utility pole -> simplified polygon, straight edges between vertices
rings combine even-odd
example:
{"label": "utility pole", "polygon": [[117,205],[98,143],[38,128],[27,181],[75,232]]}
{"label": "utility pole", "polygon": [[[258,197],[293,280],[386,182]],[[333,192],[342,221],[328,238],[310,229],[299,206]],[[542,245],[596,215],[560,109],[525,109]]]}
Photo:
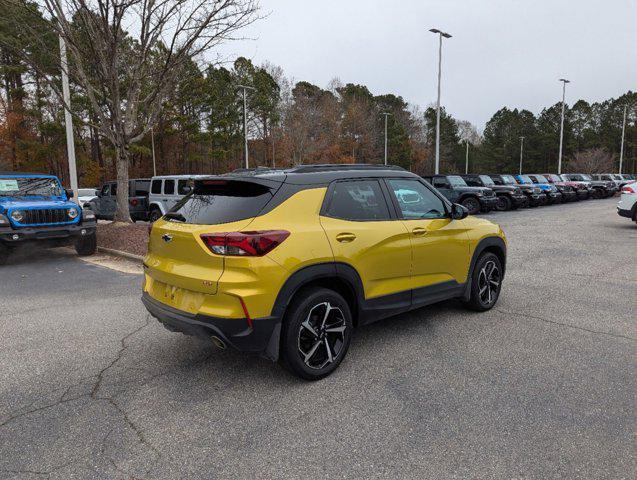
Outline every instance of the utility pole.
{"label": "utility pole", "polygon": [[435,174],[439,174],[440,154],[440,110],[441,88],[441,66],[442,44],[442,37],[449,38],[453,36],[436,28],[433,28],[428,31],[439,35],[439,40],[438,79],[437,95],[436,118],[436,136],[435,159]]}
{"label": "utility pole", "polygon": [[70,184],[74,194],[75,201],[79,203],[78,199],[79,195],[77,173],[72,118],[70,107],[70,92],[68,76],[68,65],[65,40],[61,34],[59,40],[61,68],[62,84],[63,96],[65,115],[66,135],[67,151],[69,167]]}
{"label": "utility pole", "polygon": [[570,83],[570,81],[566,79],[562,78],[558,80],[563,83],[563,92],[562,105],[561,116],[560,139],[559,147],[558,166],[558,175],[561,175],[562,156],[563,148],[563,131],[564,127],[565,105],[565,88],[567,83]]}
{"label": "utility pole", "polygon": [[469,142],[467,138],[466,140],[466,161],[465,170],[465,174],[468,174],[469,158]]}
{"label": "utility pole", "polygon": [[385,122],[384,125],[384,165],[388,165],[388,116],[392,114],[391,113],[383,112],[382,114],[384,117]]}
{"label": "utility pole", "polygon": [[155,147],[154,134],[154,130],[152,126],[151,129],[151,139],[152,149],[153,169],[153,176],[157,176],[156,166]]}
{"label": "utility pole", "polygon": [[523,153],[523,148],[525,136],[520,136],[520,155],[519,170],[519,174],[522,175]]}
{"label": "utility pole", "polygon": [[625,131],[627,112],[627,105],[625,105],[624,108],[623,120],[622,129],[621,143],[620,150],[619,170],[618,174],[622,174],[623,159],[624,145]]}
{"label": "utility pole", "polygon": [[247,126],[247,102],[246,91],[249,90],[255,91],[256,89],[252,87],[243,85],[236,85],[243,90],[243,110],[244,116],[243,114],[244,132],[244,146],[245,168],[248,169],[249,167],[248,139]]}

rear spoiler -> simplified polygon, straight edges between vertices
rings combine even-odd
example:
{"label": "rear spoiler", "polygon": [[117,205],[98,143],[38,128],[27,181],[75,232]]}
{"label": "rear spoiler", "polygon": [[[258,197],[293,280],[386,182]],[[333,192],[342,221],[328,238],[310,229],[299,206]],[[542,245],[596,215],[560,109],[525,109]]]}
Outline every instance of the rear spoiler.
{"label": "rear spoiler", "polygon": [[252,184],[267,188],[271,190],[276,190],[282,185],[283,181],[264,178],[256,178],[252,176],[233,175],[231,176],[212,176],[204,178],[199,178],[194,180],[194,185],[193,192],[196,194],[204,194],[212,188],[218,187],[221,188],[226,188],[230,190],[234,187],[239,187],[239,185]]}

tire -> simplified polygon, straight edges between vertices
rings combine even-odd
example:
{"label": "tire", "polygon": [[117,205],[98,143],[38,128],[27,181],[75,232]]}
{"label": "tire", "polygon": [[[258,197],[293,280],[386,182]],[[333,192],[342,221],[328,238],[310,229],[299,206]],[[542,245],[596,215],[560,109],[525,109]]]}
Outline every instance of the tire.
{"label": "tire", "polygon": [[1,244],[0,245],[0,266],[6,264],[9,258],[11,252],[10,248]]}
{"label": "tire", "polygon": [[494,253],[486,252],[481,255],[476,263],[472,273],[471,284],[471,293],[469,301],[465,302],[465,306],[471,310],[480,311],[486,311],[491,309],[497,302],[501,290],[502,280],[502,265],[500,260]]}
{"label": "tire", "polygon": [[150,212],[148,221],[151,223],[153,223],[158,220],[162,217],[161,211],[159,209],[155,208],[153,208]]}
{"label": "tire", "polygon": [[512,209],[513,205],[512,201],[511,200],[508,196],[504,195],[499,195],[497,198],[498,203],[497,201],[496,209],[499,211],[508,211]]}
{"label": "tire", "polygon": [[479,200],[475,197],[470,196],[465,198],[459,203],[463,206],[468,210],[470,215],[475,215],[479,213],[481,208]]}
{"label": "tire", "polygon": [[93,255],[97,250],[97,243],[96,232],[92,233],[92,234],[78,238],[75,242],[75,249],[78,255],[82,256],[86,256]]}
{"label": "tire", "polygon": [[353,322],[349,306],[342,296],[328,288],[310,287],[297,293],[285,313],[281,337],[281,362],[286,369],[302,379],[314,381],[325,377],[333,372],[340,365],[348,350],[353,330]]}
{"label": "tire", "polygon": [[604,198],[605,194],[601,189],[595,188],[592,195],[593,199],[599,199]]}

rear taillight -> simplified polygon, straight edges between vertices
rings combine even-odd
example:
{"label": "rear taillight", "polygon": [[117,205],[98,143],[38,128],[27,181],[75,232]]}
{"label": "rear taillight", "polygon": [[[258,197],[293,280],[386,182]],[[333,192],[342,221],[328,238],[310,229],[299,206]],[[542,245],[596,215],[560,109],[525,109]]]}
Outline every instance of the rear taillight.
{"label": "rear taillight", "polygon": [[130,205],[133,206],[137,206],[138,202],[138,200],[134,198],[132,199],[130,199]]}
{"label": "rear taillight", "polygon": [[201,238],[210,250],[215,254],[229,256],[262,256],[267,254],[284,241],[291,233],[283,230],[269,230],[265,231],[235,232],[212,234],[202,234]]}
{"label": "rear taillight", "polygon": [[637,186],[630,186],[626,185],[628,186],[624,186],[621,190],[622,193],[627,194],[637,194]]}

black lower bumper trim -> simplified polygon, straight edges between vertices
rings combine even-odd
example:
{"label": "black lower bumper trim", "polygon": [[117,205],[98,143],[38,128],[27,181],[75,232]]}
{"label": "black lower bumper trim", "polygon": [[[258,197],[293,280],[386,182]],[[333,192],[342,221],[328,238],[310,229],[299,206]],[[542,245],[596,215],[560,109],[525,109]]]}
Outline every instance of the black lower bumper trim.
{"label": "black lower bumper trim", "polygon": [[265,317],[252,319],[252,328],[246,319],[233,319],[207,316],[198,314],[192,314],[175,309],[152,298],[147,292],[142,295],[142,301],[149,312],[165,326],[170,330],[201,338],[209,342],[212,336],[217,336],[226,344],[240,351],[256,353],[272,360],[278,360],[278,348],[281,320],[276,317]]}
{"label": "black lower bumper trim", "polygon": [[618,208],[617,211],[618,215],[622,216],[623,217],[632,219],[633,218],[633,214],[632,211]]}
{"label": "black lower bumper trim", "polygon": [[7,245],[17,245],[28,242],[38,241],[54,241],[58,243],[62,243],[74,240],[79,237],[93,234],[96,229],[96,222],[84,222],[80,224],[36,227],[25,227],[15,229],[11,227],[0,227],[0,240]]}

